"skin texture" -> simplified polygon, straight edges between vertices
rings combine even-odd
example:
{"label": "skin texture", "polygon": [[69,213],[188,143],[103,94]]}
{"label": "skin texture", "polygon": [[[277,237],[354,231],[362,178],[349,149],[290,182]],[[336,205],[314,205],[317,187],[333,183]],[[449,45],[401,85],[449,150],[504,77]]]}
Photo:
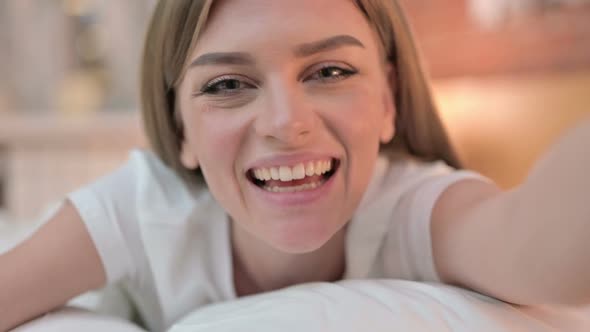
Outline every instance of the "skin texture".
{"label": "skin texture", "polygon": [[[230,64],[206,64],[190,66],[180,86],[178,98],[185,137],[181,159],[185,166],[192,167],[198,164],[205,176],[210,190],[234,221],[234,247],[243,256],[265,255],[265,267],[251,270],[265,271],[283,262],[295,263],[296,257],[311,261],[314,251],[323,261],[332,256],[343,257],[343,236],[335,236],[349,221],[367,186],[378,154],[379,143],[392,139],[394,109],[386,70],[376,37],[361,13],[352,3],[339,0],[283,2],[229,0],[221,2],[214,9],[209,22],[196,48],[190,57],[189,64],[208,53],[246,53],[246,61],[234,61]],[[310,203],[278,206],[261,195],[246,177],[247,169],[268,158],[294,157],[299,161],[301,154],[336,158],[341,162],[330,189],[321,198]],[[310,44],[332,37],[345,35],[353,37],[361,43],[348,43],[309,55]],[[231,79],[218,95],[202,94],[203,86],[219,77]],[[331,239],[341,242],[338,250],[330,250],[330,255],[322,255],[321,250]],[[273,34],[268,33],[268,27],[273,27]]]}
{"label": "skin texture", "polygon": [[432,216],[433,247],[437,269],[444,281],[481,292],[511,303],[532,306],[543,304],[586,305],[590,303],[590,264],[588,260],[590,225],[590,207],[588,203],[588,191],[590,180],[587,173],[590,163],[590,155],[586,152],[590,139],[590,118],[560,137],[538,161],[522,184],[506,192],[479,181],[463,181],[448,188],[438,201]]}
{"label": "skin texture", "polygon": [[[392,131],[392,107],[385,107],[386,81],[376,41],[370,28],[352,2],[332,1],[273,2],[263,1],[225,1],[215,8],[208,26],[191,58],[210,52],[246,52],[254,59],[255,65],[228,65],[192,67],[188,72],[180,88],[181,111],[186,137],[185,153],[194,156],[206,176],[209,188],[237,223],[273,246],[286,251],[303,252],[316,249],[346,223],[358,203],[370,177],[379,146],[380,126],[385,131]],[[342,162],[334,190],[320,204],[280,209],[254,194],[245,173],[253,163],[268,157],[291,155],[304,152],[337,157]],[[347,46],[312,56],[299,58],[292,53],[296,46],[344,34],[358,38],[366,47]],[[210,80],[226,74],[236,74],[236,78],[252,85],[232,95],[191,97]],[[345,69],[354,68],[360,72],[353,76],[322,81],[313,77],[326,64]],[[334,210],[332,206],[347,206],[342,210]],[[275,27],[272,34],[267,33],[269,26]],[[309,18],[310,13],[318,13],[319,17]],[[336,23],[346,21],[345,28]]]}

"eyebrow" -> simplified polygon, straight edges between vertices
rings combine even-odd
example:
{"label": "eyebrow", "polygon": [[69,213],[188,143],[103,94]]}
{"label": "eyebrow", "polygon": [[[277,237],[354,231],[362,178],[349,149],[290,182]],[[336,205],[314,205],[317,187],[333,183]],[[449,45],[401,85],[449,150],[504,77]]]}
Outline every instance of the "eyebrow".
{"label": "eyebrow", "polygon": [[[354,46],[362,48],[365,48],[364,44],[356,38],[349,35],[339,35],[309,43],[302,44],[295,47],[294,51],[295,57],[307,57],[315,54],[332,50],[347,46]],[[189,68],[207,65],[254,65],[255,63],[253,56],[248,53],[238,52],[215,52],[201,55],[190,63]]]}
{"label": "eyebrow", "polygon": [[318,53],[332,50],[346,46],[355,46],[365,48],[364,44],[354,37],[349,35],[340,35],[320,40],[315,42],[303,44],[295,48],[294,53],[297,57],[307,57]]}
{"label": "eyebrow", "polygon": [[189,67],[201,66],[206,65],[251,65],[255,63],[254,59],[251,55],[247,53],[237,52],[217,52],[215,53],[210,53],[204,54],[192,61]]}

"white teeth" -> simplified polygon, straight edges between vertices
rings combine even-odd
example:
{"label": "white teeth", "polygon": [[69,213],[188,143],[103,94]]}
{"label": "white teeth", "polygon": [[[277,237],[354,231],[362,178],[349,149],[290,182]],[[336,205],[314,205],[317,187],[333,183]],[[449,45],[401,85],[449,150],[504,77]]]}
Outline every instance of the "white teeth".
{"label": "white teeth", "polygon": [[296,180],[305,178],[305,168],[303,164],[301,163],[299,164],[297,164],[292,170],[292,178]]}
{"label": "white teeth", "polygon": [[304,179],[306,176],[310,177],[315,175],[319,176],[328,172],[332,169],[332,160],[322,160],[320,161],[310,161],[305,164],[300,163],[292,167],[286,166],[263,168],[254,169],[252,173],[255,178],[262,181],[276,180],[280,180],[284,182],[288,182],[294,180]]}
{"label": "white teeth", "polygon": [[315,169],[314,164],[315,166],[314,162],[308,162],[305,168],[305,175],[308,176],[313,176],[315,173]]}
{"label": "white teeth", "polygon": [[291,168],[286,166],[281,166],[279,169],[280,180],[284,182],[287,182],[292,180],[293,179],[292,172]]}
{"label": "white teeth", "polygon": [[320,182],[315,182],[306,184],[298,185],[300,186],[280,187],[276,186],[272,187],[264,187],[264,189],[271,192],[280,193],[298,192],[306,190],[312,190],[322,185],[324,181],[318,181]]}
{"label": "white teeth", "polygon": [[324,164],[322,161],[317,161],[315,164],[315,175],[321,175],[323,174]]}
{"label": "white teeth", "polygon": [[277,168],[273,167],[271,169],[270,167],[270,172],[272,180],[278,180],[280,179],[279,170]]}
{"label": "white teeth", "polygon": [[266,181],[271,180],[269,179],[273,179],[272,178],[271,174],[269,170],[265,168],[263,168],[262,171],[262,179]]}

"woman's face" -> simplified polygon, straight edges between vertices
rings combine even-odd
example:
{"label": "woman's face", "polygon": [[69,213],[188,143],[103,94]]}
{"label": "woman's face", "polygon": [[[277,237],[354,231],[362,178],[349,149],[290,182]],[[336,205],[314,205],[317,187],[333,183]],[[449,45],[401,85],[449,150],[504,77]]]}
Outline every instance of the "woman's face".
{"label": "woman's face", "polygon": [[212,193],[238,226],[275,248],[288,253],[310,252],[322,246],[351,219],[370,180],[381,141],[388,141],[393,135],[394,108],[388,81],[388,74],[376,36],[352,1],[326,0],[271,1],[267,0],[225,0],[217,2],[195,50],[189,56],[189,66],[179,89],[180,109],[185,135],[181,159],[186,166],[199,165]]}

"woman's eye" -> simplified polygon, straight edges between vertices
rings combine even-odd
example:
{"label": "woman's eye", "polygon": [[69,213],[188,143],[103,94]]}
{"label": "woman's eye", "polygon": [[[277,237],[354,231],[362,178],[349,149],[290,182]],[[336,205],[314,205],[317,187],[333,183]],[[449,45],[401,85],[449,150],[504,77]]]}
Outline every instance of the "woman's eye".
{"label": "woman's eye", "polygon": [[215,79],[207,83],[201,90],[197,95],[217,95],[232,94],[240,92],[247,89],[253,89],[256,87],[252,84],[236,78],[228,78],[220,77],[222,78]]}
{"label": "woman's eye", "polygon": [[328,82],[341,80],[353,75],[357,73],[356,71],[350,69],[346,69],[335,66],[327,66],[320,69],[315,72],[310,76],[303,81],[316,80],[323,82]]}

